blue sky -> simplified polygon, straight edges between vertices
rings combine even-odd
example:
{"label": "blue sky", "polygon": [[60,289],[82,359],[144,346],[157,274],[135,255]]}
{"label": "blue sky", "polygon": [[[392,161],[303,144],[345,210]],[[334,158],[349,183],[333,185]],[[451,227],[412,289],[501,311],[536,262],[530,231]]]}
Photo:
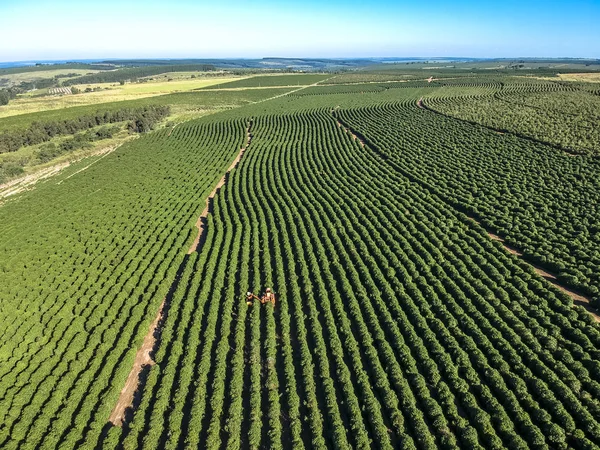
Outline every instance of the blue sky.
{"label": "blue sky", "polygon": [[570,2],[511,0],[500,2],[461,0],[451,2],[433,1],[354,1],[277,1],[265,0],[234,1],[174,0],[102,0],[0,0],[0,61],[48,59],[156,57],[240,57],[289,56],[304,57],[459,56],[488,57],[545,56],[600,57],[600,0],[574,0]]}

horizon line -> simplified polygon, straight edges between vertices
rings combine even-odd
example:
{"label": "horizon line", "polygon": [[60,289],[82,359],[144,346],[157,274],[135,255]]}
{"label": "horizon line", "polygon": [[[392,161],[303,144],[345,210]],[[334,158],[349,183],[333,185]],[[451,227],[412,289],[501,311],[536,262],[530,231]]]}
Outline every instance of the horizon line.
{"label": "horizon line", "polygon": [[369,61],[398,59],[399,60],[408,60],[412,59],[423,60],[464,60],[468,61],[485,60],[502,60],[519,59],[536,60],[540,59],[549,60],[562,60],[566,59],[592,61],[600,61],[600,58],[592,57],[552,56],[510,56],[488,57],[452,56],[350,56],[346,57],[342,56],[328,57],[300,56],[273,56],[251,57],[200,57],[190,56],[180,57],[158,56],[156,57],[118,57],[84,58],[34,59],[18,60],[0,60],[0,63],[54,63],[87,62],[136,61],[169,60],[173,61],[196,60],[254,60],[277,59],[321,60],[365,60]]}

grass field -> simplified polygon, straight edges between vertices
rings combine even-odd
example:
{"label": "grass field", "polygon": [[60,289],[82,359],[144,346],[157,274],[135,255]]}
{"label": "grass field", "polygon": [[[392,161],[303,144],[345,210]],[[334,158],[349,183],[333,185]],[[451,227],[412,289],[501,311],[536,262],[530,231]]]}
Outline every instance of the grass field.
{"label": "grass field", "polygon": [[172,112],[175,117],[179,116],[191,118],[197,113],[201,115],[222,110],[229,109],[270,98],[292,90],[292,88],[266,88],[241,91],[237,90],[233,91],[222,90],[198,91],[144,96],[133,99],[126,96],[124,100],[89,104],[20,114],[0,118],[0,132],[29,126],[34,121],[40,122],[76,118],[81,115],[92,114],[98,111],[116,110],[123,108],[133,108],[151,104],[171,106]]}
{"label": "grass field", "polygon": [[254,76],[240,80],[233,81],[228,83],[220,83],[219,86],[223,88],[241,88],[254,87],[258,88],[263,87],[290,86],[304,86],[316,83],[332,77],[332,75],[326,74],[305,74],[283,75],[277,75],[264,75]]}
{"label": "grass field", "polygon": [[[103,104],[109,108],[150,103],[171,105],[181,122],[141,136],[109,153],[79,161],[10,198],[0,206],[0,448],[121,448],[418,449],[563,449],[600,447],[600,201],[600,144],[597,90],[555,78],[550,81],[501,73],[436,76],[434,82],[403,81],[414,72],[396,68],[351,74],[349,84],[314,85],[323,75],[266,76],[234,81],[235,90],[198,90]],[[15,129],[35,120],[82,115],[103,105],[85,105],[0,119],[0,129]],[[263,304],[247,292],[262,296],[269,287],[276,293],[276,303]],[[182,121],[193,112],[214,112],[197,120]],[[290,77],[308,77],[289,89]],[[266,77],[273,88],[256,89]]]}
{"label": "grass field", "polygon": [[93,105],[139,99],[177,92],[183,92],[214,85],[233,80],[236,78],[199,78],[193,79],[166,81],[155,81],[144,83],[128,83],[122,86],[112,83],[89,85],[77,85],[83,92],[87,87],[103,89],[99,91],[71,95],[21,97],[11,101],[8,106],[0,106],[0,118],[43,111],[62,109],[76,106]]}
{"label": "grass field", "polygon": [[569,74],[560,74],[558,75],[561,80],[570,81],[579,81],[595,83],[600,83],[600,73],[571,73]]}
{"label": "grass field", "polygon": [[70,74],[84,75],[88,73],[94,73],[98,72],[97,70],[77,69],[56,69],[52,70],[33,72],[13,73],[3,74],[0,71],[0,86],[6,86],[17,85],[22,82],[31,82],[43,79],[50,79],[60,75],[72,75]]}

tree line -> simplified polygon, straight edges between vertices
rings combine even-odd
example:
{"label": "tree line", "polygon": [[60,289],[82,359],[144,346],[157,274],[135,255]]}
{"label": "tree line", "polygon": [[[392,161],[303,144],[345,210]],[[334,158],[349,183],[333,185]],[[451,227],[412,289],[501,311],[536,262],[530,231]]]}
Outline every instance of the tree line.
{"label": "tree line", "polygon": [[20,88],[16,88],[12,87],[13,88],[4,89],[0,89],[0,106],[2,106],[7,105],[10,101],[11,100],[15,98],[17,94],[21,92]]}
{"label": "tree line", "polygon": [[49,162],[60,155],[80,149],[90,147],[92,142],[111,138],[121,130],[121,126],[117,125],[102,127],[96,130],[90,130],[79,133],[59,144],[51,142],[42,145],[35,153],[36,159],[41,163]]}
{"label": "tree line", "polygon": [[59,121],[41,122],[34,122],[26,129],[10,131],[0,134],[0,153],[14,152],[24,146],[34,145],[49,141],[56,136],[69,135],[101,125],[129,121],[129,129],[133,132],[147,132],[154,128],[156,123],[168,116],[171,110],[168,106],[151,105],[138,108],[124,108],[119,110],[99,112],[93,115],[86,115],[73,119]]}

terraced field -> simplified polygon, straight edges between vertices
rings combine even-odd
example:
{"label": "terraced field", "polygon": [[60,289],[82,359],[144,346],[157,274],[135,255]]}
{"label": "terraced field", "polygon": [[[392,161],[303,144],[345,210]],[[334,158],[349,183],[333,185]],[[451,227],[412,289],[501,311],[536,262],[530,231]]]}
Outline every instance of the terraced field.
{"label": "terraced field", "polygon": [[[403,82],[400,73],[385,81],[379,73],[368,82],[314,86],[141,137],[76,175],[76,167],[1,206],[0,322],[4,337],[0,351],[0,446],[7,448],[466,448],[597,448],[600,444],[600,329],[594,318],[598,292],[598,160],[587,147],[575,155],[552,141],[546,129],[535,137],[506,126],[504,131],[443,108],[518,95],[528,107],[547,108],[541,90],[563,114],[570,114],[569,95],[596,95],[559,83],[495,76]],[[108,420],[146,335],[154,342],[123,423]],[[263,293],[269,286],[276,292],[276,305],[248,302],[246,292]],[[199,237],[193,226],[205,205]],[[497,120],[510,120],[511,113],[499,110]],[[565,286],[580,292],[584,306]]]}

